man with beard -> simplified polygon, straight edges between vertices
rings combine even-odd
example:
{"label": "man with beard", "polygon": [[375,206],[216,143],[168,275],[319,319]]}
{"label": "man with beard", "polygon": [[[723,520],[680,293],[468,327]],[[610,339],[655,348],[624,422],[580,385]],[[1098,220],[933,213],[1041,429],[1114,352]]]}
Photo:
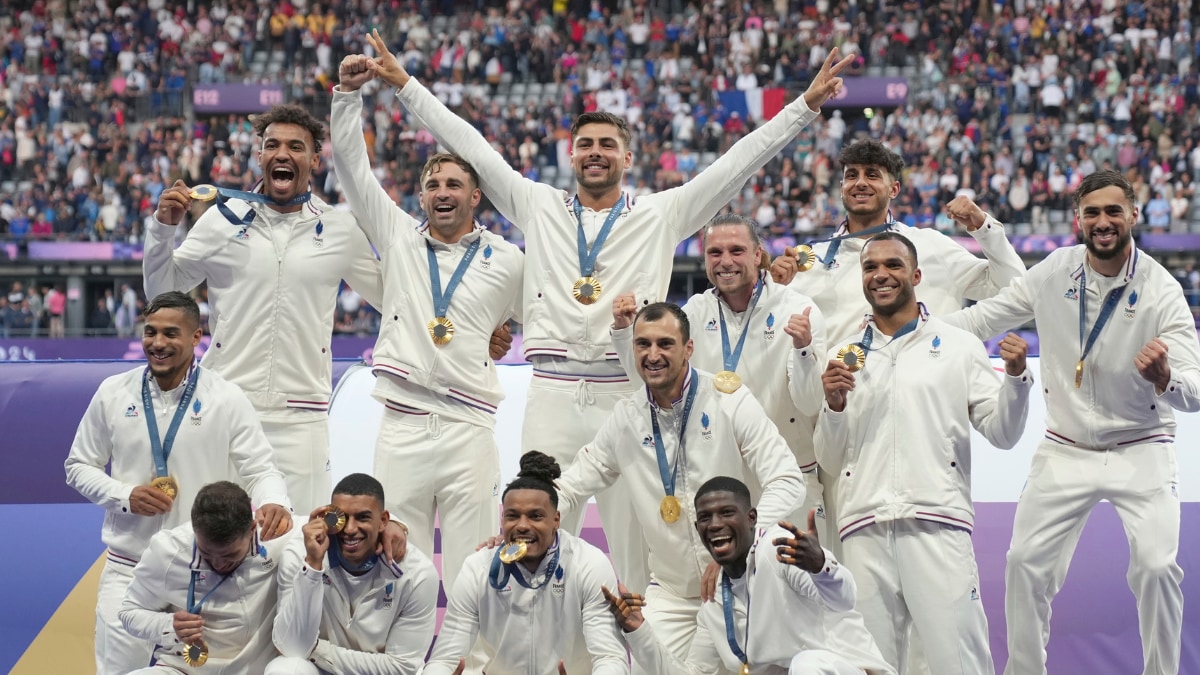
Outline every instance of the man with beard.
{"label": "man with beard", "polygon": [[561,475],[556,460],[533,450],[522,456],[518,476],[504,489],[501,522],[502,546],[492,549],[484,548],[468,557],[448,597],[446,613],[433,653],[423,672],[427,675],[456,675],[464,671],[464,661],[478,637],[490,659],[484,670],[491,675],[552,675],[589,672],[598,675],[628,675],[626,652],[607,608],[601,588],[615,586],[615,576],[607,557],[597,548],[559,528],[559,497],[553,481]]}
{"label": "man with beard", "polygon": [[787,522],[760,527],[748,487],[739,480],[720,475],[705,482],[695,494],[696,532],[720,568],[721,600],[704,604],[699,615],[699,630],[684,661],[658,645],[651,625],[644,624],[641,609],[645,599],[622,588],[620,597],[606,590],[605,595],[636,660],[654,664],[653,671],[664,675],[709,675],[726,674],[785,675],[895,675],[895,670],[884,661],[855,606],[856,587],[852,574],[821,546],[815,527],[815,512],[809,511],[807,532]]}
{"label": "man with beard", "polygon": [[[257,157],[265,177],[252,192],[217,190],[208,185],[190,189],[180,180],[161,194],[153,222],[147,229],[143,266],[146,293],[151,296],[169,290],[188,291],[206,280],[211,304],[212,341],[202,363],[243,389],[257,410],[296,509],[307,514],[330,494],[328,412],[332,374],[331,337],[338,291],[343,278],[377,308],[382,294],[379,263],[351,214],[334,208],[310,192],[310,175],[318,164],[325,126],[300,106],[281,105],[253,117],[254,130],[262,138]],[[174,248],[175,229],[196,200],[217,197],[217,204],[200,217],[178,248]]]}
{"label": "man with beard", "polygon": [[479,225],[472,217],[481,197],[475,168],[458,156],[441,153],[431,156],[420,173],[420,200],[428,221],[423,225],[396,205],[373,175],[361,129],[362,97],[358,89],[376,76],[366,56],[350,55],[340,64],[340,85],[334,90],[331,121],[334,165],[357,222],[380,253],[384,275],[383,323],[374,353],[375,397],[385,406],[375,450],[374,472],[391,498],[388,509],[411,528],[412,539],[420,550],[433,552],[435,514],[441,525],[443,581],[449,591],[464,561],[477,544],[495,533],[500,479],[499,453],[494,436],[495,415],[504,393],[488,349],[493,330],[520,314],[524,256],[517,247]]}
{"label": "man with beard", "polygon": [[284,478],[274,464],[271,450],[251,403],[239,388],[195,362],[194,350],[200,340],[199,311],[194,299],[174,290],[154,298],[146,309],[142,345],[148,364],[106,379],[99,387],[80,423],[65,464],[67,483],[106,511],[101,537],[108,551],[100,579],[96,613],[96,672],[102,675],[120,675],[149,664],[154,645],[126,632],[117,616],[136,567],[156,533],[185,524],[202,487],[216,481],[234,479],[245,485],[259,506],[257,517],[265,541],[289,531],[292,523]]}
{"label": "man with beard", "polygon": [[[692,529],[695,489],[714,475],[727,475],[744,481],[752,478],[762,491],[757,507],[764,520],[774,523],[794,513],[804,501],[804,477],[784,439],[746,386],[727,393],[715,389],[715,377],[690,365],[693,347],[689,318],[677,305],[656,302],[639,311],[633,325],[634,362],[646,389],[622,400],[591,442],[583,447],[557,484],[566,511],[582,509],[589,497],[624,476],[631,488],[632,512],[647,535],[650,550],[649,565],[652,582],[646,591],[647,603],[646,617],[663,647],[684,659],[695,632],[701,604],[701,574],[711,559]],[[654,673],[652,664],[636,663],[641,671]]]}
{"label": "man with beard", "polygon": [[1180,519],[1174,439],[1174,410],[1200,411],[1200,355],[1194,321],[1180,287],[1163,266],[1133,245],[1132,231],[1139,218],[1134,189],[1118,172],[1104,169],[1085,178],[1072,196],[1084,244],[1056,250],[998,296],[946,318],[982,338],[1036,319],[1041,348],[1041,373],[1045,381],[1047,431],[1036,452],[1030,474],[1018,501],[1006,572],[1006,608],[1009,654],[1005,675],[1039,675],[1045,673],[1051,601],[1062,585],[1080,533],[1094,506],[1103,498],[1114,504],[1131,545],[1128,583],[1137,600],[1146,673],[1179,673],[1182,620],[1182,571],[1176,561]]}
{"label": "man with beard", "polygon": [[840,475],[836,497],[841,509],[836,525],[844,548],[843,562],[855,572],[859,587],[859,608],[886,661],[900,669],[907,663],[910,627],[920,637],[932,675],[984,675],[994,672],[971,537],[973,510],[971,495],[971,426],[996,447],[1012,448],[1024,430],[1032,379],[1025,369],[1027,345],[1011,333],[1000,344],[1006,374],[998,380],[981,340],[934,317],[917,301],[915,287],[923,280],[914,244],[898,232],[882,232],[866,242],[861,251],[862,290],[872,310],[862,330],[836,344],[822,378],[826,398],[813,439],[821,466]]}
{"label": "man with beard", "polygon": [[331,504],[313,511],[301,534],[282,552],[279,575],[279,602],[272,638],[281,655],[270,663],[264,675],[354,675],[360,673],[402,675],[419,672],[434,636],[439,578],[431,560],[416,547],[410,546],[402,563],[389,563],[376,553],[385,523],[389,521],[382,484],[370,475],[355,473],[344,477],[334,488]]}
{"label": "man with beard", "polygon": [[[380,56],[372,62],[382,78],[397,89],[398,100],[450,150],[462,156],[478,170],[483,189],[499,212],[524,231],[527,260],[524,290],[524,350],[535,367],[527,401],[522,440],[523,449],[541,448],[566,465],[580,448],[591,440],[618,403],[638,388],[621,367],[610,336],[610,298],[633,292],[639,308],[666,297],[675,249],[729,202],[752,174],[773,157],[818,114],[819,107],[841,90],[840,73],[854,55],[836,61],[837,50],[833,48],[805,93],[736,144],[705,171],[681,187],[634,199],[622,189],[626,171],[633,166],[632,136],[624,119],[606,112],[584,113],[571,125],[571,159],[576,179],[575,195],[522,177],[473,126],[455,115],[399,65],[377,34],[367,37]],[[643,590],[648,582],[646,544],[630,505],[637,501],[620,485],[596,497],[615,567],[630,589]],[[583,510],[569,516],[565,529],[579,531]]]}
{"label": "man with beard", "polygon": [[191,522],[155,534],[137,567],[118,616],[129,634],[156,645],[154,666],[133,671],[138,675],[165,675],[208,672],[261,673],[276,653],[271,638],[277,598],[277,562],[287,539],[263,540],[255,524],[248,494],[235,484],[223,480],[201,488],[190,511]]}
{"label": "man with beard", "polygon": [[[695,348],[690,361],[698,369],[722,376],[714,382],[720,391],[744,385],[752,393],[786,441],[805,476],[806,498],[800,514],[821,506],[821,489],[816,474],[817,464],[812,445],[811,425],[802,422],[802,416],[818,414],[823,396],[820,379],[826,347],[823,315],[808,297],[775,282],[758,268],[759,257],[765,253],[754,221],[738,215],[720,214],[702,229],[702,246],[707,277],[713,288],[692,297],[682,308],[691,325],[705,327],[692,335]],[[632,353],[632,322],[637,310],[635,296],[627,294],[615,299],[613,340],[626,372],[638,372]]]}

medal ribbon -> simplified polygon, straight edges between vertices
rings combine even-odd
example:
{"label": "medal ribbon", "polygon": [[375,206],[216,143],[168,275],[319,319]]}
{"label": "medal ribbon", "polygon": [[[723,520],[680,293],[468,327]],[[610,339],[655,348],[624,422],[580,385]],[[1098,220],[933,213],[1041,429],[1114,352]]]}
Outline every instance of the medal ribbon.
{"label": "medal ribbon", "polygon": [[[892,343],[905,335],[914,331],[920,323],[921,317],[919,314],[918,316],[900,328],[892,337]],[[875,331],[869,323],[864,332],[862,340],[859,344],[863,348],[864,358],[870,353]]]}
{"label": "medal ribbon", "polygon": [[577,242],[581,277],[589,277],[593,275],[597,258],[625,205],[625,195],[623,194],[611,209],[595,239],[590,250],[588,250],[582,219],[582,212],[583,208],[577,196],[573,199],[573,211],[577,221]]}
{"label": "medal ribbon", "polygon": [[665,448],[654,404],[652,402],[650,410],[656,455],[661,478],[666,496],[674,496],[675,486],[678,469],[684,448],[684,435],[686,426],[697,391],[698,383],[696,372],[693,368],[690,374],[691,382],[683,408],[679,430],[678,439],[679,450],[673,467],[668,465]]}
{"label": "medal ribbon", "polygon": [[[187,605],[187,611],[191,614],[198,614],[204,603],[220,586],[232,576],[232,573],[223,576],[218,583],[203,596],[198,603],[195,599],[195,590],[196,582],[201,572],[200,570],[192,570],[188,588]],[[196,546],[194,543],[193,548],[193,556],[195,556]]]}
{"label": "medal ribbon", "polygon": [[357,566],[345,560],[340,554],[338,550],[338,541],[332,541],[328,550],[328,554],[332,563],[336,564],[347,572],[355,575],[367,572],[373,569],[379,559],[378,555],[369,557],[362,565]]}
{"label": "medal ribbon", "polygon": [[735,350],[731,351],[727,327],[719,301],[718,309],[720,324],[724,370],[732,372],[736,370],[746,337],[749,331],[751,315],[762,293],[765,283],[760,280],[757,285],[755,292],[747,310],[744,326]]}
{"label": "medal ribbon", "polygon": [[150,439],[152,455],[157,477],[164,477],[168,475],[167,462],[177,433],[196,388],[200,371],[199,367],[193,364],[188,380],[172,420],[168,428],[165,439],[160,439],[149,383],[150,371],[148,366],[143,377],[142,388],[143,411]]}
{"label": "medal ribbon", "polygon": [[1081,353],[1079,363],[1082,364],[1094,345],[1102,329],[1108,321],[1128,286],[1129,282],[1112,290],[1105,299],[1098,317],[1085,341],[1087,305],[1086,294],[1086,262],[1080,272],[1079,307],[1079,330]]}
{"label": "medal ribbon", "polygon": [[426,241],[428,260],[435,317],[446,317],[452,296],[479,248],[481,237],[471,242],[456,268],[443,293],[440,277],[440,272],[432,242]]}
{"label": "medal ribbon", "polygon": [[[727,574],[722,574],[722,591],[723,609],[727,641],[731,650],[743,665],[748,664],[748,657],[739,645],[736,638],[736,623],[734,613],[734,599],[731,582]],[[747,619],[746,642],[748,647],[749,625],[749,607],[747,603]]]}
{"label": "medal ribbon", "polygon": [[810,240],[804,243],[810,246],[821,243],[829,243],[825,257],[817,257],[822,265],[828,269],[832,267],[837,253],[843,240],[874,235],[888,230],[898,223],[889,219],[888,222],[852,233],[848,232],[843,235],[838,235],[823,239]]}
{"label": "medal ribbon", "polygon": [[537,590],[545,586],[559,566],[560,553],[559,540],[556,532],[555,544],[552,548],[552,554],[540,582],[534,585],[525,579],[523,573],[515,568],[520,561],[505,564],[500,559],[500,552],[503,547],[498,547],[492,561],[489,576],[489,582],[493,589],[500,590],[506,585],[510,577],[514,577],[522,587],[532,590]]}
{"label": "medal ribbon", "polygon": [[244,216],[238,217],[225,203],[230,199],[239,199],[250,202],[275,204],[284,208],[307,203],[311,198],[311,192],[302,193],[285,202],[279,202],[262,193],[245,191],[226,188],[217,188],[217,207],[221,214],[225,216],[228,221],[236,225],[249,225],[257,215],[254,209],[250,209]]}

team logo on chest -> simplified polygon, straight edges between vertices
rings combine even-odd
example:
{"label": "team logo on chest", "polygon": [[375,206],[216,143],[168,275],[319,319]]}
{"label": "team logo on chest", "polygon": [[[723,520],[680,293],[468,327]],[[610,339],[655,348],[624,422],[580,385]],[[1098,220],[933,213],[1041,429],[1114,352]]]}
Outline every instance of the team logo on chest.
{"label": "team logo on chest", "polygon": [[130,404],[125,411],[125,417],[130,418],[134,418],[139,416],[136,404]]}
{"label": "team logo on chest", "polygon": [[705,326],[705,331],[709,331],[714,332],[718,330],[718,321],[716,318],[712,318]]}
{"label": "team logo on chest", "polygon": [[234,240],[245,240],[249,238],[249,226],[242,226],[239,230],[234,236]]}
{"label": "team logo on chest", "polygon": [[312,240],[312,243],[315,248],[322,248],[324,245],[323,235],[324,227],[322,222],[318,221],[315,227],[315,235]]}
{"label": "team logo on chest", "polygon": [[642,440],[642,447],[651,449],[655,447],[655,443],[653,437],[647,434]]}
{"label": "team logo on chest", "polygon": [[564,578],[565,574],[564,569],[560,564],[556,570],[551,584],[551,588],[554,595],[559,596],[563,596],[565,593],[565,582]]}
{"label": "team logo on chest", "polygon": [[941,343],[940,336],[935,336],[931,343],[931,348],[929,352],[929,358],[939,358],[941,354],[940,349]]}
{"label": "team logo on chest", "polygon": [[394,600],[394,582],[390,582],[385,585],[384,594],[382,600],[382,607],[385,609],[391,608]]}
{"label": "team logo on chest", "polygon": [[1124,315],[1126,319],[1133,319],[1136,312],[1135,305],[1138,300],[1138,295],[1135,290],[1131,290],[1128,297],[1128,303],[1124,310]]}
{"label": "team logo on chest", "polygon": [[196,399],[193,404],[192,407],[193,414],[191,418],[191,424],[194,426],[200,426],[202,419],[200,412],[202,408],[202,404],[200,400]]}
{"label": "team logo on chest", "polygon": [[268,552],[264,545],[259,544],[258,549],[258,555],[263,558],[261,565],[264,570],[269,570],[273,569],[275,565],[275,561],[268,556]]}
{"label": "team logo on chest", "polygon": [[706,440],[712,440],[712,431],[710,425],[710,419],[706,412],[702,412],[701,418],[702,434]]}
{"label": "team logo on chest", "polygon": [[1068,289],[1064,295],[1065,298],[1069,300],[1078,300],[1078,287],[1073,287]]}
{"label": "team logo on chest", "polygon": [[480,267],[485,270],[489,270],[493,264],[490,259],[493,253],[493,248],[489,245],[482,250],[483,257],[480,263]]}
{"label": "team logo on chest", "polygon": [[775,332],[774,327],[775,321],[773,313],[769,313],[766,319],[765,325],[765,329],[763,333],[763,339],[766,341],[772,341],[775,337]]}

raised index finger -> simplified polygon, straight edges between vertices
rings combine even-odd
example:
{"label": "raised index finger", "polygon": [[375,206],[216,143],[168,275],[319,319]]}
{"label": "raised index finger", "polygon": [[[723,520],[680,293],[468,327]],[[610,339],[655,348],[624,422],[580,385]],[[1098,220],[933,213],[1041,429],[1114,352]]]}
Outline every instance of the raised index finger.
{"label": "raised index finger", "polygon": [[385,42],[378,33],[378,29],[376,27],[368,37],[372,46],[381,56],[386,56],[391,57],[392,55]]}

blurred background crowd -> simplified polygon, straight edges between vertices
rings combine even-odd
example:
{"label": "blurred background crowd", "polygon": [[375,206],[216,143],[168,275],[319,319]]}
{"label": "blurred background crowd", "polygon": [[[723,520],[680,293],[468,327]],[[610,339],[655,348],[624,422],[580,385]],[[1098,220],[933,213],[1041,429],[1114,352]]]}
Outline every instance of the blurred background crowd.
{"label": "blurred background crowd", "polygon": [[[606,110],[627,118],[635,131],[629,191],[667,190],[695,175],[763,119],[734,105],[730,93],[743,92],[746,99],[796,98],[832,47],[858,55],[849,77],[903,78],[886,105],[828,108],[749,182],[729,210],[755,218],[773,250],[829,232],[841,222],[839,149],[854,138],[877,137],[906,159],[902,193],[892,204],[895,220],[957,234],[940,206],[965,193],[1005,223],[1029,262],[1074,239],[1069,195],[1084,175],[1100,167],[1118,168],[1133,180],[1142,212],[1141,234],[1157,234],[1155,254],[1174,270],[1195,304],[1200,276],[1194,267],[1200,248],[1200,174],[1200,40],[1194,31],[1200,2],[1089,0],[1007,0],[989,1],[773,0],[685,2],[681,0],[428,2],[389,0],[222,0],[184,4],[156,0],[9,2],[0,19],[0,247],[0,284],[23,286],[1,298],[5,333],[50,329],[49,299],[66,276],[62,268],[19,267],[37,241],[107,242],[134,258],[161,191],[175,180],[249,188],[260,178],[246,113],[206,113],[217,85],[272,84],[283,100],[301,103],[326,120],[338,63],[345,54],[365,52],[365,34],[376,27],[410,72],[477,128],[527,177],[570,188],[569,123],[581,111]],[[364,127],[376,173],[403,209],[419,215],[416,174],[436,145],[429,133],[411,123],[387,87],[367,86]],[[102,280],[79,288],[85,332],[135,331],[142,299],[133,267],[101,271]],[[378,317],[348,288],[339,302],[338,332],[374,336]],[[328,160],[314,176],[314,189],[332,203],[342,201]],[[672,293],[682,297],[704,288],[699,262],[672,282]],[[485,203],[480,222],[519,244],[522,234]]]}

